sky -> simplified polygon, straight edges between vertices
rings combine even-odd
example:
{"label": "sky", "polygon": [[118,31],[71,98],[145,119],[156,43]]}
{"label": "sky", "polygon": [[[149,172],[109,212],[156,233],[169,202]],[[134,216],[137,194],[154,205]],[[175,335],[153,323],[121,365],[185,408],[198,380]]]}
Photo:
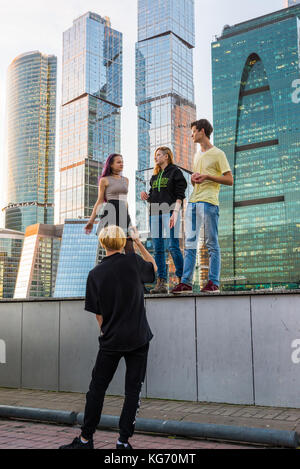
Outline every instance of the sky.
{"label": "sky", "polygon": [[[59,128],[59,114],[61,101],[62,61],[62,32],[72,26],[74,20],[89,10],[110,18],[113,28],[123,32],[123,103],[121,123],[121,149],[125,164],[124,175],[130,179],[129,198],[130,212],[133,219],[135,214],[135,171],[137,167],[137,109],[135,105],[135,43],[137,39],[137,0],[8,0],[0,0],[0,9],[0,136],[0,227],[4,227],[4,218],[2,210],[6,202],[5,115],[5,102],[7,69],[13,59],[21,53],[36,50],[46,54],[54,54],[58,57],[56,168],[58,168]],[[195,18],[196,46],[194,50],[194,70],[195,100],[198,118],[206,118],[212,121],[211,52],[211,43],[216,35],[220,35],[225,24],[233,25],[284,8],[285,0],[195,0]],[[56,176],[56,202],[58,193],[58,171]]]}

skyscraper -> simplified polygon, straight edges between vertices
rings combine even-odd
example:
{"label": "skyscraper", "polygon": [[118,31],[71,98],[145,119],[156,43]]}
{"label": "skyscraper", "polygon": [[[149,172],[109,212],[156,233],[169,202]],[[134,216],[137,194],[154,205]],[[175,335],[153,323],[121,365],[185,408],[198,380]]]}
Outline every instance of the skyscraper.
{"label": "skyscraper", "polygon": [[213,142],[226,153],[234,173],[235,187],[222,189],[220,196],[221,214],[219,231],[223,265],[222,274],[223,281],[227,280],[228,288],[251,288],[275,286],[296,287],[300,286],[300,186],[299,182],[300,159],[300,83],[299,76],[300,48],[300,5],[289,9],[284,9],[231,27],[225,26],[222,34],[212,45],[213,108],[215,133]]}
{"label": "skyscraper", "polygon": [[153,172],[154,158],[155,149],[159,146],[167,146],[171,148],[174,154],[176,164],[185,170],[191,170],[195,148],[191,138],[190,124],[196,117],[194,100],[193,65],[193,49],[195,44],[194,25],[194,0],[138,0],[138,41],[136,45],[136,104],[138,108],[138,170],[136,174],[136,192],[137,224],[140,230],[146,232],[148,227],[147,218],[147,204],[140,201],[140,192],[149,188],[149,181]]}
{"label": "skyscraper", "polygon": [[25,232],[27,226],[37,223],[54,223],[54,176],[55,154],[56,104],[56,92],[57,60],[55,56],[42,54],[36,51],[23,54],[14,59],[8,70],[7,93],[7,148],[8,180],[7,205],[5,209],[5,226],[9,229]]}
{"label": "skyscraper", "polygon": [[73,26],[63,34],[63,63],[62,96],[60,133],[60,219],[61,223],[67,218],[89,217],[98,194],[98,179],[101,173],[104,161],[109,154],[115,152],[120,153],[120,111],[122,104],[122,34],[112,29],[108,18],[104,18],[94,13],[88,12],[73,22]]}

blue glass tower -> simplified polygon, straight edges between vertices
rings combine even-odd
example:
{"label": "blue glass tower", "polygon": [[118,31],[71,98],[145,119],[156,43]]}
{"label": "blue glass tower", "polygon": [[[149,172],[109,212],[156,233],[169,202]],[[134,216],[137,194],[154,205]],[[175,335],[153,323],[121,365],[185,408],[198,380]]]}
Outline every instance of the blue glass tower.
{"label": "blue glass tower", "polygon": [[225,26],[223,33],[212,46],[213,107],[215,133],[213,142],[225,152],[234,171],[235,186],[221,191],[220,239],[223,265],[222,274],[224,286],[245,289],[274,286],[285,287],[296,287],[300,285],[300,188],[299,181],[300,159],[300,44],[300,5],[296,5],[234,26]]}
{"label": "blue glass tower", "polygon": [[67,218],[89,217],[97,197],[98,191],[98,178],[102,171],[103,163],[109,154],[115,152],[120,153],[120,112],[122,104],[122,34],[112,29],[108,18],[104,18],[94,13],[89,12],[74,21],[73,26],[63,34],[63,72],[60,143],[60,222]]}
{"label": "blue glass tower", "polygon": [[137,224],[141,232],[146,232],[148,228],[147,217],[147,204],[140,201],[140,192],[149,189],[149,181],[153,172],[154,156],[155,149],[160,146],[167,146],[171,148],[174,154],[176,164],[187,171],[191,169],[195,149],[191,137],[190,124],[196,117],[194,100],[193,65],[193,49],[195,44],[194,29],[194,0],[138,0],[138,41],[136,45],[136,104],[138,108],[138,170],[136,174],[136,194]]}

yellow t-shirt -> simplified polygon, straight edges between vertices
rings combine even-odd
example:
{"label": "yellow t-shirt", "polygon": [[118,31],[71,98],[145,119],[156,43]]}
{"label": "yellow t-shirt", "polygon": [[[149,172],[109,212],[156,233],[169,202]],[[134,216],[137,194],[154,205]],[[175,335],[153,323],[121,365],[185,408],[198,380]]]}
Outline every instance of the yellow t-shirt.
{"label": "yellow t-shirt", "polygon": [[[225,154],[223,151],[214,146],[204,153],[197,152],[194,159],[193,172],[196,173],[220,177],[225,173],[232,170],[231,169]],[[214,205],[219,205],[219,200],[220,184],[208,180],[200,184],[195,184],[193,193],[190,198],[190,202],[207,202]]]}

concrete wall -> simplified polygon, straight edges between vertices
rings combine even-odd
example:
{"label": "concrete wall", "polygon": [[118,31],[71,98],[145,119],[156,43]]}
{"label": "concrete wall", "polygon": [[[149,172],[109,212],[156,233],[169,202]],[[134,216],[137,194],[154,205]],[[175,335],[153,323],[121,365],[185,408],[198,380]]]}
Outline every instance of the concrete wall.
{"label": "concrete wall", "polygon": [[[200,296],[175,298],[171,296],[146,298],[147,316],[155,338],[151,341],[146,381],[143,391],[143,397],[209,402],[216,402],[300,408],[300,293],[278,294]],[[61,391],[87,392],[98,347],[98,326],[94,315],[84,311],[84,300],[47,300],[31,301],[0,301],[0,387],[22,388]],[[112,395],[123,395],[125,365],[123,359],[108,391]]]}

